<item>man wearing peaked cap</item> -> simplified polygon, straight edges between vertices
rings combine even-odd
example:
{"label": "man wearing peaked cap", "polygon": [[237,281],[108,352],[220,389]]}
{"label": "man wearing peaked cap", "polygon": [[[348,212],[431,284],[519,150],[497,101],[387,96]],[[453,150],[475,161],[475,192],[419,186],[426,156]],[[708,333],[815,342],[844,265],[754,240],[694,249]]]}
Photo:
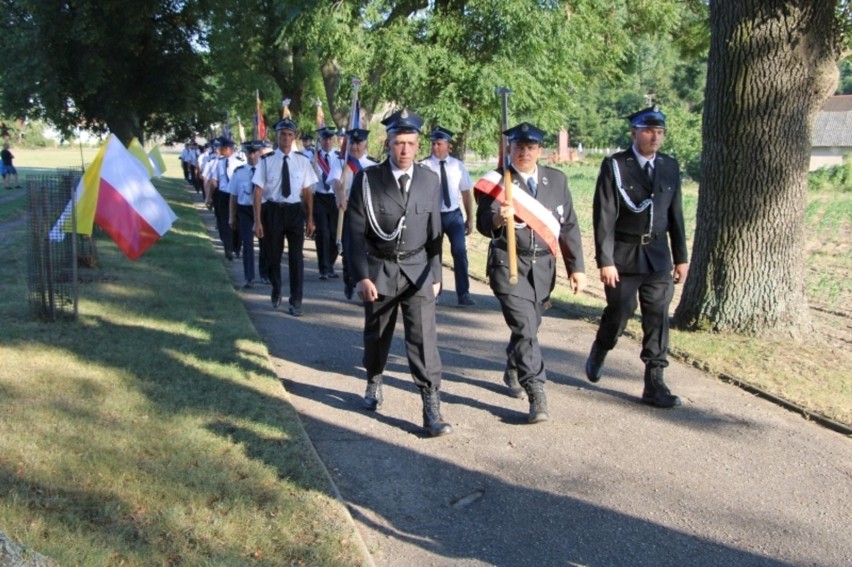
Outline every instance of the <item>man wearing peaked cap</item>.
{"label": "man wearing peaked cap", "polygon": [[242,247],[242,254],[244,277],[243,290],[253,287],[255,276],[254,245],[254,228],[253,199],[254,188],[252,178],[263,147],[263,142],[259,140],[252,140],[241,145],[248,161],[235,169],[226,188],[230,196],[229,218],[231,228],[239,234]]}
{"label": "man wearing peaked cap", "polygon": [[600,380],[606,355],[613,348],[637,306],[637,293],[642,315],[643,341],[640,357],[645,366],[642,402],[656,407],[669,408],[681,405],[680,397],[671,394],[664,380],[664,369],[668,366],[667,353],[669,326],[668,312],[674,285],[686,281],[688,261],[682,203],[679,165],[675,159],[658,151],[665,137],[666,118],[656,105],[626,116],[631,126],[632,147],[604,159],[598,177],[593,204],[596,260],[605,289],[607,303],[585,367],[587,378],[594,383]]}
{"label": "man wearing peaked cap", "polygon": [[330,176],[335,166],[340,160],[338,151],[333,146],[336,134],[336,130],[330,127],[324,127],[317,130],[319,145],[316,156],[316,172],[319,180],[315,187],[314,196],[314,207],[315,239],[320,280],[339,277],[334,268],[339,253],[336,238],[339,213]]}
{"label": "man wearing peaked cap", "polygon": [[400,110],[384,120],[388,135],[389,158],[378,165],[364,169],[354,177],[344,223],[344,258],[365,310],[363,364],[367,373],[367,386],[364,398],[365,409],[377,411],[383,403],[382,376],[387,361],[399,308],[403,311],[406,349],[410,371],[421,395],[423,426],[432,437],[452,433],[451,425],[443,420],[440,409],[441,362],[438,350],[435,314],[435,299],[440,289],[442,270],[440,255],[441,241],[441,197],[439,181],[435,173],[415,162],[422,119],[410,110]]}
{"label": "man wearing peaked cap", "polygon": [[272,287],[271,300],[274,309],[280,305],[282,292],[281,263],[285,242],[288,250],[289,302],[289,313],[297,317],[302,315],[304,264],[303,250],[305,237],[311,237],[314,231],[313,208],[313,187],[318,180],[311,161],[296,151],[294,145],[298,128],[292,120],[284,118],[275,125],[278,148],[261,159],[253,176],[254,192],[253,209],[254,213],[255,235],[262,240],[267,264],[267,276]]}
{"label": "man wearing peaked cap", "polygon": [[[546,371],[538,339],[538,331],[556,281],[557,251],[560,251],[574,293],[578,294],[585,285],[585,278],[581,234],[566,176],[560,170],[538,164],[544,132],[526,121],[503,132],[509,141],[510,171],[513,193],[513,204],[505,202],[501,184],[482,184],[489,179],[505,179],[502,169],[487,175],[475,186],[482,191],[477,210],[477,230],[491,239],[488,254],[488,273],[491,289],[500,302],[505,321],[510,330],[510,338],[506,348],[507,360],[503,378],[510,396],[529,399],[529,423],[536,423],[550,420],[545,388]],[[517,255],[517,282],[512,284],[509,272],[510,258],[507,225],[514,222],[514,236]]]}
{"label": "man wearing peaked cap", "polygon": [[235,234],[229,223],[230,195],[226,189],[235,169],[244,162],[235,152],[236,143],[232,140],[227,138],[220,138],[218,142],[220,155],[211,170],[208,180],[209,193],[208,200],[208,206],[212,206],[216,217],[218,232],[224,248],[226,258],[230,261],[240,252],[239,232]]}
{"label": "man wearing peaked cap", "polygon": [[[473,202],[471,189],[473,185],[467,169],[462,161],[448,154],[454,133],[437,125],[430,134],[432,151],[430,157],[420,162],[438,174],[441,186],[442,201],[441,206],[442,230],[449,240],[452,258],[456,293],[458,305],[462,307],[476,304],[469,292],[468,261],[466,247],[466,236],[471,233],[473,225]],[[462,205],[464,209],[464,217],[462,213]]]}

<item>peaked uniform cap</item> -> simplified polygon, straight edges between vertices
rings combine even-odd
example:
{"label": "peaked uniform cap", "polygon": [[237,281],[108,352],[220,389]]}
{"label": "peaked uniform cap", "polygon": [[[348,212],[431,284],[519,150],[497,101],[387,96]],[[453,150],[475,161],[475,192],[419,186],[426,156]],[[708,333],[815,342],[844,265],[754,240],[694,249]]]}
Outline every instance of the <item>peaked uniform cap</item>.
{"label": "peaked uniform cap", "polygon": [[285,119],[280,120],[276,123],[274,127],[276,132],[287,129],[295,132],[298,130],[296,123],[292,120],[288,118],[283,118]]}
{"label": "peaked uniform cap", "polygon": [[264,142],[260,140],[251,140],[242,144],[243,149],[246,153],[250,153],[262,150],[264,147]]}
{"label": "peaked uniform cap", "polygon": [[385,126],[388,133],[399,132],[411,132],[420,133],[422,128],[423,120],[419,115],[407,109],[402,109],[385,118],[381,123]]}
{"label": "peaked uniform cap", "polygon": [[511,143],[523,142],[541,144],[543,140],[545,133],[535,126],[527,122],[523,122],[502,132],[507,136],[508,141]]}
{"label": "peaked uniform cap", "polygon": [[625,117],[629,121],[632,128],[654,127],[657,128],[666,128],[666,118],[657,105],[652,106],[644,109]]}
{"label": "peaked uniform cap", "polygon": [[435,126],[431,132],[430,135],[431,140],[435,141],[438,140],[444,140],[451,141],[454,135],[454,133],[440,126]]}
{"label": "peaked uniform cap", "polygon": [[365,129],[351,129],[345,132],[349,140],[353,142],[359,142],[366,141],[368,137],[370,131]]}
{"label": "peaked uniform cap", "polygon": [[301,135],[300,140],[304,141],[307,140],[313,140],[313,136],[309,133],[306,132]]}
{"label": "peaked uniform cap", "polygon": [[324,127],[316,130],[317,134],[320,138],[330,138],[336,136],[336,129],[329,127]]}
{"label": "peaked uniform cap", "polygon": [[222,137],[219,141],[219,146],[223,148],[232,148],[236,147],[236,143],[232,140],[231,139]]}

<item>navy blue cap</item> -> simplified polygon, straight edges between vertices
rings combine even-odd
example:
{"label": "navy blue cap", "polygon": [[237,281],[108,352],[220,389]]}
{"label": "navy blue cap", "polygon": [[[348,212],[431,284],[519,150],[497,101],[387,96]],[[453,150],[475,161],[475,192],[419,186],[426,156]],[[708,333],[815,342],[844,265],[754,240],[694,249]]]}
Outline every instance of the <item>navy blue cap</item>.
{"label": "navy blue cap", "polygon": [[246,153],[250,153],[254,152],[259,151],[264,148],[264,142],[261,140],[251,140],[243,143],[242,145],[243,149]]}
{"label": "navy blue cap", "polygon": [[322,138],[330,138],[336,136],[336,131],[334,128],[326,126],[317,130],[317,135]]}
{"label": "navy blue cap", "polygon": [[454,133],[440,126],[436,126],[431,132],[430,137],[432,141],[440,140],[444,140],[451,141],[454,135]]}
{"label": "navy blue cap", "polygon": [[655,127],[653,128],[666,128],[666,118],[657,105],[652,106],[634,113],[625,118],[630,121],[631,128]]}
{"label": "navy blue cap", "polygon": [[362,142],[367,140],[370,131],[363,129],[351,129],[345,132],[349,140],[353,142]]}
{"label": "navy blue cap", "polygon": [[274,127],[276,132],[287,129],[296,132],[298,128],[295,122],[289,118],[285,118],[280,120],[276,123]]}
{"label": "navy blue cap", "polygon": [[313,140],[313,136],[309,133],[306,132],[301,135],[300,140],[304,141],[307,140]]}
{"label": "navy blue cap", "polygon": [[219,143],[220,147],[227,148],[232,148],[236,147],[236,143],[231,139],[223,137],[219,139]]}
{"label": "navy blue cap", "polygon": [[411,132],[420,133],[423,122],[422,117],[407,109],[402,109],[390,115],[381,122],[386,128],[388,133],[403,132]]}
{"label": "navy blue cap", "polygon": [[541,144],[543,140],[545,133],[533,125],[527,122],[523,122],[502,132],[507,138],[510,143],[517,143],[521,142],[526,143],[532,143]]}
{"label": "navy blue cap", "polygon": [[221,138],[216,138],[211,141],[210,142],[210,146],[214,148],[214,149],[217,148],[221,147]]}

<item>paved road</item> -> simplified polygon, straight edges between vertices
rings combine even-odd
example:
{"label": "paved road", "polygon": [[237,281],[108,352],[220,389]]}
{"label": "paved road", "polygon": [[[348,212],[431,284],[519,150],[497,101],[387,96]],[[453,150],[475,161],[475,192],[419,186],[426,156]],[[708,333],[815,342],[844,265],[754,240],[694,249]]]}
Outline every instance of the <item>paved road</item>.
{"label": "paved road", "polygon": [[[449,300],[437,308],[444,377],[443,413],[456,433],[436,440],[423,436],[420,426],[420,403],[405,363],[400,324],[387,369],[384,408],[376,415],[359,409],[364,386],[361,337],[362,307],[343,298],[341,280],[319,281],[311,242],[306,245],[305,315],[297,319],[271,307],[266,286],[242,293],[252,320],[267,343],[277,372],[344,500],[371,555],[365,562],[381,566],[444,566],[683,565],[852,566],[852,441],[685,365],[673,363],[666,376],[670,386],[685,402],[681,409],[666,411],[640,405],[642,367],[637,343],[624,339],[610,355],[602,382],[587,383],[581,369],[596,327],[552,310],[545,317],[540,337],[549,374],[550,423],[526,425],[527,402],[505,396],[500,378],[508,332],[488,287],[475,281],[471,288],[479,305],[461,310]],[[228,265],[236,286],[242,282],[238,261]],[[449,271],[443,280],[453,286]]]}

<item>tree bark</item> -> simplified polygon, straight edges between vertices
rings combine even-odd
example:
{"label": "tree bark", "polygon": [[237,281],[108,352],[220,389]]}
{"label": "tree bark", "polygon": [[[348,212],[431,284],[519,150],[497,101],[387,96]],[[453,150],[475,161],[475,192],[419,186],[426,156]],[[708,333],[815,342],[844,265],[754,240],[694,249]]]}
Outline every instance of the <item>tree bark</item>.
{"label": "tree bark", "polygon": [[805,291],[804,218],[812,125],[820,106],[836,87],[842,35],[835,18],[836,3],[823,0],[740,0],[736,2],[710,0],[711,36],[703,125],[702,183],[699,194],[692,265],[674,321],[677,326],[754,334],[768,332],[799,336],[811,326]]}

